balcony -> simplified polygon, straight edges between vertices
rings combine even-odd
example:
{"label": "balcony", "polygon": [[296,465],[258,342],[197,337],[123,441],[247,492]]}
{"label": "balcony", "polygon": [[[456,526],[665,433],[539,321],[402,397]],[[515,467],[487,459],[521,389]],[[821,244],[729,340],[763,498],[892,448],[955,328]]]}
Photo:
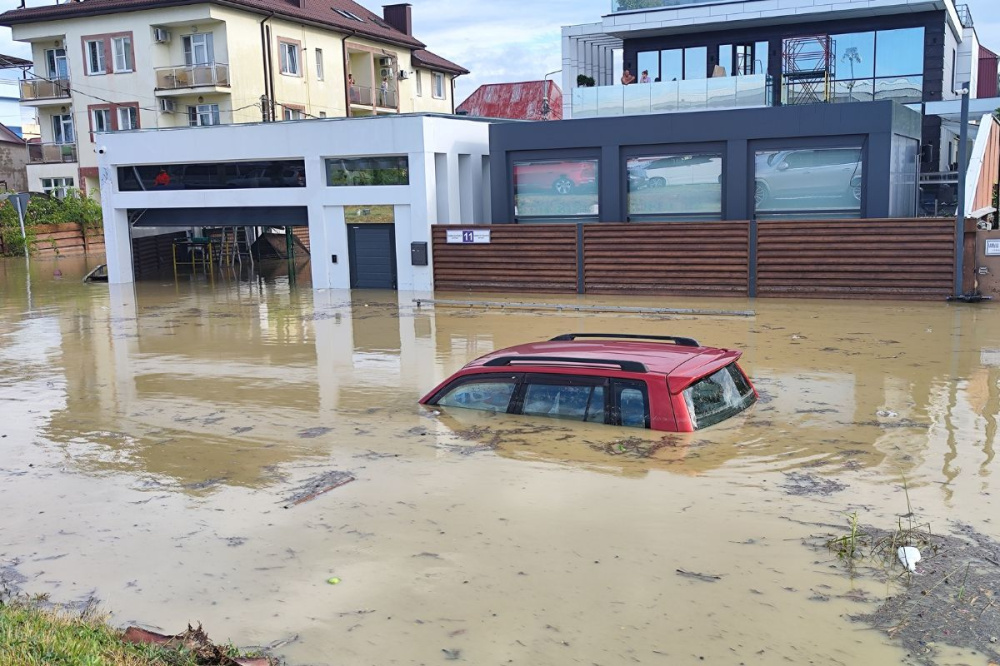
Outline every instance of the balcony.
{"label": "balcony", "polygon": [[572,118],[579,118],[718,110],[770,106],[770,78],[766,75],[755,75],[629,85],[574,88],[572,99]]}
{"label": "balcony", "polygon": [[29,164],[40,164],[73,163],[77,162],[77,152],[76,145],[72,143],[27,143]]}
{"label": "balcony", "polygon": [[70,98],[70,83],[68,79],[55,79],[33,78],[19,81],[20,89],[20,100],[22,104],[33,106],[42,106],[48,104],[59,103]]}
{"label": "balcony", "polygon": [[379,90],[377,93],[377,106],[381,109],[392,109],[394,110],[398,108],[397,94],[395,90],[389,90],[385,91]]}
{"label": "balcony", "polygon": [[209,89],[215,92],[227,92],[230,85],[229,68],[226,63],[209,63],[205,64],[166,67],[155,69],[156,81],[156,95],[161,96],[180,95],[189,93],[193,89]]}
{"label": "balcony", "polygon": [[351,85],[349,86],[350,104],[352,105],[370,107],[373,105],[373,91],[370,86]]}

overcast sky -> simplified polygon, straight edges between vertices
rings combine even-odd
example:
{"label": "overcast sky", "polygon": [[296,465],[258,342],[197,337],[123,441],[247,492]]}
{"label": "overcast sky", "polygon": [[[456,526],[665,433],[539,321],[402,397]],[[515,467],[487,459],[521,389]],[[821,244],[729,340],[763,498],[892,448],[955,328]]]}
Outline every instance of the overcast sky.
{"label": "overcast sky", "polygon": [[[457,85],[457,102],[461,102],[482,83],[536,80],[561,67],[561,26],[599,21],[610,10],[611,0],[416,0],[409,0],[413,6],[415,36],[428,45],[430,50],[471,70],[472,74],[460,78]],[[980,40],[988,47],[1000,48],[1000,2],[996,0],[960,0],[970,4]],[[25,45],[12,43],[9,29],[0,28],[0,53],[27,57],[31,54]],[[393,0],[361,0],[361,4],[380,15],[382,5]],[[0,9],[14,8],[19,4],[18,0],[0,0]],[[28,0],[29,6],[51,4],[55,0]]]}

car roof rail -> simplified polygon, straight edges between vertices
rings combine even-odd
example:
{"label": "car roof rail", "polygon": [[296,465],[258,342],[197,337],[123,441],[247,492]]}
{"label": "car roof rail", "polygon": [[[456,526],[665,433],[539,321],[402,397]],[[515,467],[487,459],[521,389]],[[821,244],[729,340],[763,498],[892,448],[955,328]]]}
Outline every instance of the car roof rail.
{"label": "car roof rail", "polygon": [[648,372],[646,366],[638,361],[610,359],[596,359],[572,357],[521,355],[496,357],[483,364],[489,367],[508,366],[514,363],[558,363],[590,365],[607,365],[619,367],[622,371],[642,373]]}
{"label": "car roof rail", "polygon": [[647,335],[612,333],[608,334],[600,333],[568,333],[553,338],[549,341],[572,341],[578,338],[602,338],[627,339],[669,341],[681,346],[697,347],[701,346],[698,341],[692,338],[675,336]]}

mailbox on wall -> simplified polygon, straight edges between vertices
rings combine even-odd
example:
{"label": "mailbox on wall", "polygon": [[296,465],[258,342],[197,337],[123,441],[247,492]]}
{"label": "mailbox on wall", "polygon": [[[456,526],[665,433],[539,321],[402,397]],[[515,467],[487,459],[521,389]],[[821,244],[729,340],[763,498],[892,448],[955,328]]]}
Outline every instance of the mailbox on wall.
{"label": "mailbox on wall", "polygon": [[411,242],[411,266],[428,266],[428,242]]}

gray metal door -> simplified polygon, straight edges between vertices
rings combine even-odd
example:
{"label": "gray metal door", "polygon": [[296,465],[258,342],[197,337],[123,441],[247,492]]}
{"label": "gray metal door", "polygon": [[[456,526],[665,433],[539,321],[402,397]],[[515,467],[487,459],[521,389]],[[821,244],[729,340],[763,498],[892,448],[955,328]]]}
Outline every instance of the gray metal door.
{"label": "gray metal door", "polygon": [[363,224],[348,226],[349,240],[349,254],[351,289],[397,289],[394,224]]}

